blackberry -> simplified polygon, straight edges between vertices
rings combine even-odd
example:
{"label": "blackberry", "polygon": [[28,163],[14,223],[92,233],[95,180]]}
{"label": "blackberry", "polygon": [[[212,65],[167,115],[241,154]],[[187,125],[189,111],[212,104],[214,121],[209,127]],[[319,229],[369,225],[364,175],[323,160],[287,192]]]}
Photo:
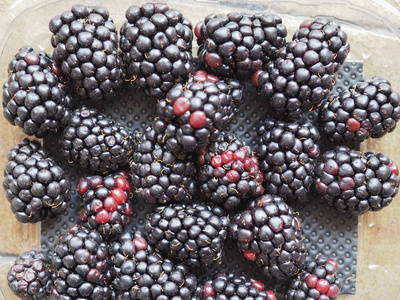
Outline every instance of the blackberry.
{"label": "blackberry", "polygon": [[297,214],[281,197],[273,195],[263,195],[250,203],[247,210],[236,215],[232,222],[230,231],[231,237],[237,241],[239,250],[248,260],[255,261],[267,278],[273,280],[284,280],[294,276],[302,270],[306,254],[306,247],[303,241],[302,232],[300,228],[300,220]]}
{"label": "blackberry", "polygon": [[4,178],[3,186],[6,193],[6,198],[11,204],[11,209],[18,221],[25,223],[33,223],[45,220],[48,217],[54,217],[63,213],[68,209],[68,204],[70,200],[70,193],[71,183],[66,177],[62,168],[58,166],[45,149],[43,149],[38,141],[32,141],[24,139],[7,152],[7,157],[8,161],[4,170]]}
{"label": "blackberry", "polygon": [[94,109],[85,108],[81,108],[74,111],[60,139],[61,153],[68,161],[81,167],[104,173],[105,172],[116,171],[128,163],[128,159],[133,151],[133,138],[128,128],[98,112]]}
{"label": "blackberry", "polygon": [[123,53],[123,60],[126,66],[127,78],[134,86],[143,90],[150,96],[159,98],[164,97],[169,90],[177,83],[185,83],[193,70],[192,43],[193,35],[191,22],[183,16],[181,12],[175,9],[170,9],[165,3],[148,3],[141,6],[134,5],[128,8],[125,14],[127,20],[122,26],[120,30],[120,47]]}
{"label": "blackberry", "polygon": [[54,286],[51,293],[54,299],[91,299],[95,300],[106,299],[110,299],[110,290],[107,283],[108,261],[107,245],[102,240],[101,234],[94,230],[89,230],[79,225],[75,225],[68,228],[65,233],[61,234],[58,239],[56,247],[53,253],[51,266],[53,270],[53,275]]}
{"label": "blackberry", "polygon": [[84,226],[91,229],[95,229],[106,239],[115,236],[121,235],[124,227],[130,223],[132,211],[131,203],[133,194],[133,188],[131,184],[128,180],[128,174],[122,171],[104,176],[97,175],[84,177],[78,182],[77,191],[80,196],[80,200],[83,206],[80,212],[80,220]]}
{"label": "blackberry", "polygon": [[[162,146],[156,142],[166,135],[174,136],[170,131],[171,127],[165,127],[165,134],[160,133],[158,130],[162,130],[164,123],[156,122],[157,126],[148,126],[144,133],[137,133],[135,147],[130,162],[132,182],[137,196],[148,203],[166,203],[172,201],[179,202],[186,201],[192,197],[196,191],[196,184],[194,180],[195,167],[193,162],[191,156],[183,152],[176,153],[167,149],[168,142]],[[174,139],[170,138],[171,142]]]}
{"label": "blackberry", "polygon": [[392,90],[391,84],[388,80],[377,77],[364,79],[352,86],[347,90],[342,91],[338,96],[332,96],[323,105],[320,110],[320,120],[322,130],[326,133],[330,140],[336,143],[353,142],[358,143],[363,141],[368,138],[379,138],[392,131],[396,128],[396,124],[400,118],[400,97],[398,93]]}
{"label": "blackberry", "polygon": [[204,152],[198,155],[199,168],[198,179],[202,192],[213,202],[223,206],[227,211],[238,207],[252,197],[256,197],[262,195],[264,191],[262,185],[263,175],[258,166],[258,161],[252,149],[234,135],[230,134],[222,134],[217,141],[213,142],[206,148]]}
{"label": "blackberry", "polygon": [[42,138],[49,132],[57,132],[60,127],[64,125],[70,114],[70,99],[66,92],[66,88],[57,76],[51,70],[57,71],[49,55],[42,51],[37,51],[28,46],[21,48],[9,64],[8,71],[9,74],[8,81],[3,84],[3,115],[11,124],[21,127],[26,135]]}
{"label": "blackberry", "polygon": [[226,300],[230,299],[245,300],[275,300],[277,299],[274,293],[269,290],[265,290],[263,282],[244,276],[238,275],[232,272],[227,274],[220,273],[215,275],[213,279],[208,280],[201,286],[200,293],[200,299],[209,300]]}
{"label": "blackberry", "polygon": [[338,277],[336,273],[338,268],[337,262],[333,258],[328,259],[325,255],[320,254],[313,260],[309,260],[306,264],[304,271],[291,281],[289,289],[284,296],[284,300],[310,300],[314,299],[323,300],[336,300],[342,286],[342,282]]}
{"label": "blackberry", "polygon": [[15,260],[7,275],[8,284],[13,293],[23,300],[35,300],[48,299],[53,283],[49,268],[49,259],[45,253],[41,252],[37,252],[34,250],[23,252],[16,260]]}
{"label": "blackberry", "polygon": [[322,156],[316,168],[316,190],[327,203],[341,212],[346,212],[352,215],[359,215],[369,211],[377,211],[389,205],[397,194],[400,181],[398,168],[396,164],[384,154],[368,152],[364,154],[344,146],[339,146],[332,150],[326,151]]}
{"label": "blackberry", "polygon": [[183,263],[190,267],[197,268],[202,266],[209,267],[214,263],[221,263],[223,245],[226,238],[229,225],[229,221],[222,209],[216,206],[210,207],[204,204],[164,206],[157,207],[149,217],[146,223],[145,228],[148,234],[149,243],[155,246],[157,250],[168,255],[168,257],[180,260]]}
{"label": "blackberry", "polygon": [[322,42],[315,38],[311,39],[304,39],[292,41],[288,43],[278,51],[276,59],[267,64],[264,70],[259,70],[255,72],[252,78],[252,82],[264,98],[269,101],[278,114],[295,120],[300,118],[304,113],[318,108],[323,100],[329,96],[330,92],[333,87],[334,81],[332,74],[334,74],[334,54],[330,51],[326,42]]}
{"label": "blackberry", "polygon": [[188,269],[182,265],[175,265],[170,260],[162,258],[160,254],[154,251],[139,230],[133,233],[127,233],[123,235],[117,240],[112,243],[109,248],[111,271],[113,279],[113,288],[117,298],[122,300],[135,299],[164,299],[185,300],[198,299],[194,296],[197,286],[197,281],[196,277],[189,273]]}
{"label": "blackberry", "polygon": [[207,69],[216,74],[224,76],[247,76],[260,69],[267,63],[275,58],[277,50],[285,45],[287,32],[286,27],[282,24],[282,20],[279,16],[271,14],[250,14],[233,12],[226,15],[222,14],[216,15],[213,14],[206,17],[204,22],[196,26],[195,32],[198,39],[203,40],[198,51],[199,60]]}
{"label": "blackberry", "polygon": [[192,152],[207,145],[211,141],[216,140],[227,123],[232,120],[243,100],[242,93],[242,85],[235,79],[222,80],[217,77],[202,71],[197,71],[188,83],[175,85],[167,95],[165,99],[159,100],[157,108],[157,113],[160,118],[173,123],[177,126],[176,136],[186,152]]}
{"label": "blackberry", "polygon": [[323,43],[327,43],[329,50],[331,50],[335,56],[334,61],[334,71],[335,73],[340,69],[341,65],[345,60],[350,50],[350,46],[347,39],[347,34],[342,30],[340,25],[336,21],[324,18],[325,17],[319,17],[314,19],[310,19],[303,21],[294,35],[292,40],[312,39],[316,39]]}
{"label": "blackberry", "polygon": [[258,130],[258,146],[256,152],[259,159],[259,167],[264,175],[264,185],[267,194],[278,195],[290,202],[303,202],[307,199],[310,188],[314,182],[313,176],[315,167],[320,151],[317,143],[320,137],[317,128],[309,124],[287,123],[282,121],[266,120],[260,123]]}
{"label": "blackberry", "polygon": [[79,96],[85,99],[88,98],[94,101],[105,100],[112,100],[116,97],[118,88],[121,86],[123,74],[122,63],[118,49],[118,37],[116,29],[107,9],[101,6],[93,7],[78,4],[71,7],[71,10],[64,11],[63,13],[52,18],[49,24],[50,31],[53,33],[51,40],[52,46],[54,47],[53,56],[54,60],[60,67],[62,73],[68,79],[70,88],[76,91]]}

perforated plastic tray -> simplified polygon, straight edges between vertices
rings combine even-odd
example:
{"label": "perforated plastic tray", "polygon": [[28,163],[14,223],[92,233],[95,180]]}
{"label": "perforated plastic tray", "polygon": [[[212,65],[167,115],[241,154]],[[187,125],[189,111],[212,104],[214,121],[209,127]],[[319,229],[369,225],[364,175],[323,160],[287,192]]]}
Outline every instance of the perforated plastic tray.
{"label": "perforated plastic tray", "polygon": [[[378,75],[390,79],[395,89],[400,85],[396,78],[398,71],[395,61],[400,50],[399,29],[387,19],[382,16],[383,11],[373,12],[376,3],[371,4],[371,10],[359,7],[354,1],[322,1],[314,0],[294,1],[284,0],[265,3],[254,1],[242,1],[238,0],[226,1],[178,1],[171,0],[166,2],[172,7],[178,8],[195,24],[208,14],[235,11],[243,11],[273,13],[279,14],[288,30],[288,40],[303,19],[311,17],[324,16],[336,19],[348,34],[351,47],[351,51],[348,60],[357,62],[346,64],[336,86],[338,90],[349,85],[353,81],[359,79],[363,72],[365,76]],[[308,204],[294,207],[300,212],[306,242],[311,256],[321,251],[337,259],[340,267],[339,275],[345,281],[343,293],[355,294],[356,288],[357,242],[357,218],[339,214],[334,210],[319,201],[316,195],[311,195],[312,201]],[[6,67],[10,59],[21,46],[30,45],[35,48],[51,52],[50,39],[51,35],[47,28],[49,19],[69,8],[78,1],[72,0],[23,1],[27,5],[17,10],[13,7],[12,13],[0,20],[0,25],[6,25],[1,28],[0,61],[1,66]],[[156,105],[155,100],[148,98],[127,85],[120,98],[114,102],[101,105],[100,111],[125,124],[132,130],[143,130],[153,118]],[[269,113],[252,88],[247,87],[245,94],[246,102],[241,108],[236,120],[230,125],[230,129],[254,145],[256,122]],[[72,224],[77,222],[78,201],[75,189],[72,192],[72,199],[68,213],[55,219],[44,222],[41,228],[41,248],[45,251],[51,251],[59,234]],[[224,248],[225,257],[219,271],[235,270],[262,279],[255,265],[242,258],[233,243],[229,241]],[[102,5],[108,8],[118,28],[122,25],[126,8],[133,4],[130,0],[111,1],[101,0],[85,0],[80,2],[89,5]],[[55,134],[45,139],[44,144],[56,157],[57,162],[64,167],[75,188],[79,179],[86,172],[65,163],[57,151]],[[151,207],[139,202],[133,215],[132,226],[143,228],[145,215],[150,211]],[[307,117],[310,122],[315,122],[315,116],[311,114]],[[384,49],[382,53],[374,51],[378,48]],[[370,47],[378,42],[380,47]],[[323,147],[333,146],[326,142]],[[136,5],[145,1],[135,1]],[[4,73],[1,78],[6,78]]]}

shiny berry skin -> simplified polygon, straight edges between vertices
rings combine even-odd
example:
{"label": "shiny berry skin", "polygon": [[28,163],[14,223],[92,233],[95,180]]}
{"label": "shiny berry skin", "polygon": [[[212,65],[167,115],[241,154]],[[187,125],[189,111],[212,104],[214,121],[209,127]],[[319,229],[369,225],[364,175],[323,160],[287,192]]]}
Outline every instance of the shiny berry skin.
{"label": "shiny berry skin", "polygon": [[110,219],[109,216],[109,212],[108,214],[107,210],[103,209],[104,210],[100,210],[96,215],[95,219],[97,223],[102,224],[106,224],[109,220]]}
{"label": "shiny berry skin", "polygon": [[197,39],[202,40],[205,38],[201,35],[201,27],[202,27],[204,23],[205,22],[201,21],[196,24],[194,29],[194,33],[197,38]]}
{"label": "shiny berry skin", "polygon": [[261,281],[257,281],[257,280],[253,282],[252,285],[252,286],[256,287],[258,291],[261,291],[265,289],[263,288],[265,288],[263,283]]}
{"label": "shiny berry skin", "polygon": [[339,186],[341,189],[341,190],[345,191],[349,190],[354,189],[355,185],[354,179],[350,177],[341,177],[343,178],[339,179]]}
{"label": "shiny berry skin", "polygon": [[264,72],[263,70],[258,70],[255,72],[254,73],[252,77],[252,83],[254,87],[258,88],[260,87],[259,84],[258,79],[260,75],[260,74]]}
{"label": "shiny berry skin", "polygon": [[231,162],[232,162],[233,158],[233,154],[232,151],[228,151],[230,150],[226,151],[221,155],[221,157],[223,164],[227,164]]}
{"label": "shiny berry skin", "polygon": [[86,193],[89,189],[89,184],[87,180],[82,180],[78,183],[77,188],[78,193],[82,195]]}
{"label": "shiny berry skin", "polygon": [[330,286],[329,282],[325,279],[319,279],[316,284],[315,287],[321,294],[324,294],[328,291]]}
{"label": "shiny berry skin", "polygon": [[360,122],[353,118],[349,118],[346,123],[346,127],[349,132],[355,132],[360,129],[361,125]]}
{"label": "shiny berry skin", "polygon": [[338,286],[334,284],[335,285],[330,285],[329,289],[326,293],[326,295],[332,299],[333,298],[337,296],[339,292],[340,291]]}
{"label": "shiny berry skin", "polygon": [[250,250],[247,250],[243,252],[244,257],[249,260],[252,261],[253,261],[257,260],[258,256],[257,253],[255,253]]}
{"label": "shiny berry skin", "polygon": [[116,188],[118,188],[124,191],[128,190],[129,188],[130,183],[129,183],[127,179],[123,177],[117,177],[115,178],[116,182]]}
{"label": "shiny berry skin", "polygon": [[110,212],[117,210],[118,206],[118,204],[116,200],[113,197],[109,196],[104,201],[104,205],[103,203],[104,209],[105,209]]}
{"label": "shiny berry skin", "polygon": [[203,71],[198,71],[194,73],[193,77],[193,81],[195,82],[199,82],[201,83],[206,81],[208,76],[207,72]]}
{"label": "shiny berry skin", "polygon": [[133,238],[133,242],[135,246],[136,250],[136,251],[145,250],[148,246],[146,239],[142,237],[138,237],[134,239]]}
{"label": "shiny berry skin", "polygon": [[339,166],[337,162],[332,159],[331,159],[327,161],[324,166],[324,171],[329,174],[332,175],[337,175],[339,171]]}
{"label": "shiny berry skin", "polygon": [[229,170],[226,174],[226,176],[229,182],[234,183],[235,183],[239,182],[240,178],[240,176],[238,172],[234,170]]}
{"label": "shiny berry skin", "polygon": [[211,161],[211,165],[215,168],[218,168],[222,166],[223,164],[222,158],[221,155],[217,155],[213,157]]}
{"label": "shiny berry skin", "polygon": [[222,66],[223,62],[223,60],[218,54],[214,53],[208,53],[206,56],[206,61],[208,65],[212,68],[218,68]]}
{"label": "shiny berry skin", "polygon": [[203,288],[203,298],[206,298],[211,296],[215,296],[216,294],[214,288],[213,289],[212,285],[205,285]]}
{"label": "shiny berry skin", "polygon": [[310,289],[315,288],[316,285],[318,281],[318,277],[315,275],[309,275],[306,279],[306,283],[307,285]]}
{"label": "shiny berry skin", "polygon": [[189,124],[194,128],[198,129],[203,127],[206,124],[207,120],[206,114],[202,111],[196,111],[192,113],[189,120]]}
{"label": "shiny berry skin", "polygon": [[399,174],[399,170],[397,164],[393,161],[391,161],[389,165],[389,166],[391,173],[392,173],[398,176]]}
{"label": "shiny berry skin", "polygon": [[173,105],[173,112],[176,116],[180,116],[186,112],[190,109],[190,101],[188,98],[184,97],[180,97],[178,98],[177,98]]}
{"label": "shiny berry skin", "polygon": [[333,269],[335,273],[338,269],[338,264],[336,260],[332,258],[330,258],[329,260],[328,258],[327,264],[329,264],[333,266]]}
{"label": "shiny berry skin", "polygon": [[267,300],[277,300],[275,293],[270,290],[268,290],[266,291],[267,295]]}
{"label": "shiny berry skin", "polygon": [[113,197],[118,204],[124,204],[126,202],[127,198],[127,197],[126,193],[122,190],[118,188],[116,188],[112,190],[110,195]]}

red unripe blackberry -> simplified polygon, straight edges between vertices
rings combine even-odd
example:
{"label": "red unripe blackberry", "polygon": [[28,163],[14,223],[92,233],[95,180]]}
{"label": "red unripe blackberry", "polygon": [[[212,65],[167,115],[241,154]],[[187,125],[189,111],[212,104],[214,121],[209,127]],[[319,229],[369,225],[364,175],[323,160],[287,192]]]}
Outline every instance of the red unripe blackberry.
{"label": "red unripe blackberry", "polygon": [[176,116],[179,116],[183,114],[190,109],[190,100],[184,97],[179,97],[175,102],[173,106],[173,111]]}
{"label": "red unripe blackberry", "polygon": [[201,128],[205,125],[207,121],[207,117],[205,113],[202,111],[196,111],[192,113],[189,120],[189,124],[194,128],[197,129]]}
{"label": "red unripe blackberry", "polygon": [[91,229],[95,229],[106,239],[117,236],[122,234],[124,227],[130,223],[132,210],[131,203],[133,195],[130,191],[131,182],[118,172],[103,176],[98,175],[85,177],[80,180],[77,191],[80,195],[80,201],[83,207],[80,212],[80,221],[87,227]]}
{"label": "red unripe blackberry", "polygon": [[238,80],[231,78],[223,80],[204,71],[198,71],[192,76],[186,84],[177,84],[170,90],[165,99],[161,99],[158,103],[157,108],[157,113],[161,120],[171,123],[176,127],[176,131],[175,136],[186,152],[194,152],[199,150],[218,138],[222,129],[233,119],[243,101],[242,92],[242,86]]}
{"label": "red unripe blackberry", "polygon": [[225,209],[230,210],[238,207],[252,197],[260,196],[263,192],[262,184],[263,176],[258,166],[258,161],[253,152],[252,149],[234,135],[223,133],[217,140],[204,149],[204,153],[198,154],[199,169],[198,174],[198,180],[201,185],[201,189],[204,194],[217,204],[223,205]]}

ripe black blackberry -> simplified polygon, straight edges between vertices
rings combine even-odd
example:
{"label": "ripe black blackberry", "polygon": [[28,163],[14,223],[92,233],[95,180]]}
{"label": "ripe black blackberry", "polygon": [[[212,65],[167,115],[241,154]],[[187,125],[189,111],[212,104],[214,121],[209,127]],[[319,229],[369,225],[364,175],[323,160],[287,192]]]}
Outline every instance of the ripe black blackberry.
{"label": "ripe black blackberry", "polygon": [[265,290],[263,283],[254,279],[238,275],[232,272],[227,274],[220,273],[215,275],[213,279],[207,280],[200,288],[199,295],[200,293],[200,299],[209,300],[226,300],[230,299],[245,300],[275,300],[277,299],[274,293],[270,290]]}
{"label": "ripe black blackberry", "polygon": [[195,29],[196,36],[199,40],[203,40],[199,48],[198,53],[199,59],[210,72],[224,76],[247,76],[260,69],[267,63],[275,58],[277,50],[285,45],[287,32],[286,27],[282,24],[282,20],[279,16],[271,14],[250,14],[233,12],[226,15],[222,14],[216,15],[213,14],[206,17],[204,22],[197,25]]}
{"label": "ripe black blackberry", "polygon": [[332,150],[326,151],[322,156],[316,168],[316,190],[327,203],[341,212],[346,212],[352,215],[360,215],[368,211],[377,211],[389,205],[397,194],[400,181],[398,166],[384,154],[368,152],[364,154],[344,146],[339,146]]}
{"label": "ripe black blackberry", "polygon": [[7,199],[11,204],[11,209],[18,221],[25,223],[33,223],[45,220],[48,217],[54,217],[63,213],[68,209],[68,204],[70,200],[70,194],[71,182],[66,177],[62,168],[58,166],[54,160],[50,157],[48,152],[42,147],[38,141],[32,141],[24,139],[7,152],[7,157],[8,161],[4,170],[4,178],[3,186],[6,192]]}
{"label": "ripe black blackberry", "polygon": [[37,300],[48,299],[50,295],[50,291],[53,285],[53,283],[49,267],[49,259],[45,253],[41,252],[37,252],[34,250],[23,252],[16,260],[15,260],[7,275],[8,285],[13,293],[23,300]]}
{"label": "ripe black blackberry", "polygon": [[368,138],[379,138],[392,131],[396,128],[396,124],[400,118],[400,97],[398,93],[392,90],[391,84],[388,80],[378,77],[364,79],[352,86],[347,90],[342,91],[338,96],[332,96],[323,105],[320,110],[320,120],[322,130],[326,133],[330,140],[336,143],[352,142],[357,143],[361,142]]}
{"label": "ripe black blackberry", "polygon": [[3,84],[3,115],[11,124],[23,128],[24,133],[31,136],[34,135],[39,138],[43,137],[50,132],[57,132],[61,126],[64,126],[70,114],[70,99],[66,92],[66,88],[57,75],[51,72],[53,71],[57,72],[57,68],[53,63],[50,56],[42,51],[37,51],[28,46],[21,48],[9,64],[8,71],[9,74],[8,81]]}
{"label": "ripe black blackberry", "polygon": [[235,216],[234,220],[232,221],[230,233],[232,238],[237,240],[239,251],[243,253],[248,260],[256,261],[257,265],[262,268],[262,272],[268,279],[275,280],[285,280],[290,278],[299,273],[303,268],[306,255],[306,247],[303,241],[302,232],[300,228],[300,219],[290,206],[287,205],[281,197],[273,195],[263,195],[250,203],[247,210]]}
{"label": "ripe black blackberry", "polygon": [[165,99],[159,100],[157,108],[157,113],[160,118],[177,125],[176,136],[186,152],[192,152],[207,145],[208,143],[217,139],[221,131],[228,122],[232,120],[243,101],[242,92],[242,85],[235,79],[230,79],[222,80],[215,76],[208,74],[204,71],[197,71],[186,84],[176,84],[167,95]]}
{"label": "ripe black blackberry", "polygon": [[263,179],[263,175],[258,166],[258,160],[254,154],[252,149],[243,141],[239,139],[233,134],[227,134],[223,133],[216,141],[209,144],[204,151],[200,152],[197,159],[199,164],[198,179],[202,192],[213,202],[224,207],[227,210],[237,208],[252,197],[256,197],[262,195],[264,191],[262,185]]}
{"label": "ripe black blackberry", "polygon": [[155,246],[157,250],[165,254],[170,258],[177,259],[191,268],[208,267],[215,263],[220,264],[222,256],[222,250],[229,226],[229,221],[222,209],[216,206],[212,207],[202,204],[163,206],[157,207],[149,217],[146,223],[145,228],[148,234],[149,243]]}
{"label": "ripe black blackberry", "polygon": [[80,196],[80,201],[83,206],[80,212],[80,220],[84,226],[90,229],[96,229],[102,235],[104,239],[108,239],[112,237],[121,235],[125,226],[129,224],[131,219],[132,209],[133,188],[131,184],[128,180],[128,173],[121,171],[104,176],[97,175],[84,177],[78,182],[77,191]]}
{"label": "ripe black blackberry", "polygon": [[191,21],[184,17],[181,12],[175,9],[170,9],[165,3],[148,3],[141,6],[134,5],[128,8],[125,14],[127,20],[122,26],[120,30],[120,45],[123,55],[123,60],[126,67],[126,78],[136,87],[142,89],[149,95],[157,98],[164,97],[169,90],[177,83],[182,83],[186,82],[189,76],[193,71],[192,42],[193,37]]}
{"label": "ripe black blackberry", "polygon": [[109,248],[111,276],[113,278],[112,285],[117,299],[125,300],[134,299],[159,299],[172,300],[179,299],[186,300],[197,299],[195,293],[197,286],[197,281],[196,277],[189,273],[188,269],[182,265],[175,265],[170,260],[165,259],[150,246],[144,236],[139,230],[132,233],[127,232],[112,243]]}
{"label": "ripe black blackberry", "polygon": [[315,38],[311,38],[292,41],[288,43],[278,51],[276,59],[267,64],[264,70],[260,70],[255,72],[252,78],[252,83],[271,105],[279,115],[285,116],[295,120],[300,118],[304,113],[318,108],[322,101],[329,96],[330,92],[333,87],[334,81],[332,74],[334,74],[334,55],[327,45]]}
{"label": "ripe black blackberry", "polygon": [[107,245],[103,241],[101,236],[96,230],[89,230],[79,225],[75,225],[68,228],[65,233],[61,234],[58,239],[56,247],[53,253],[51,266],[53,271],[52,275],[54,284],[51,294],[54,299],[91,299],[95,300],[106,299],[110,299],[110,290],[107,283],[108,261]]}
{"label": "ripe black blackberry", "polygon": [[[148,126],[145,131],[137,134],[133,154],[129,163],[131,171],[132,182],[136,195],[148,203],[166,203],[172,201],[179,202],[186,201],[192,197],[196,191],[196,184],[194,180],[195,170],[194,162],[190,155],[183,152],[176,153],[170,150],[168,146],[173,147],[178,145],[173,142],[170,144],[164,139],[164,145],[157,144],[157,141],[161,140],[166,136],[171,136],[170,141],[174,141],[173,127],[169,126],[164,127],[165,123],[156,121],[154,126]],[[166,133],[161,133],[164,128]]]}
{"label": "ripe black blackberry", "polygon": [[53,56],[54,60],[60,67],[62,73],[68,79],[71,90],[75,90],[79,96],[85,99],[88,98],[94,101],[103,100],[113,100],[119,87],[121,86],[123,74],[122,63],[118,49],[118,37],[116,29],[107,9],[101,6],[93,7],[79,4],[72,6],[71,10],[64,11],[63,13],[52,18],[49,24],[50,31],[53,33],[51,40],[52,46],[54,47]]}
{"label": "ripe black blackberry", "polygon": [[74,111],[68,123],[68,125],[64,130],[59,142],[61,147],[61,153],[69,162],[81,167],[104,173],[117,170],[126,165],[133,150],[133,138],[128,128],[98,112],[94,109],[85,108],[81,108]]}
{"label": "ripe black blackberry", "polygon": [[314,171],[320,151],[317,143],[320,137],[317,128],[309,124],[287,123],[282,121],[266,120],[260,123],[258,130],[258,146],[256,152],[259,159],[259,168],[263,172],[264,182],[264,186],[267,194],[278,195],[290,202],[303,202],[307,199],[309,191],[314,182]]}
{"label": "ripe black blackberry", "polygon": [[303,21],[294,35],[292,40],[303,40],[316,39],[323,43],[326,43],[329,48],[333,53],[335,57],[334,60],[334,72],[337,72],[346,58],[350,50],[350,46],[347,39],[347,34],[342,30],[340,25],[335,21],[323,17],[319,17],[314,19],[310,19]]}
{"label": "ripe black blackberry", "polygon": [[329,259],[324,255],[319,254],[316,258],[307,262],[303,272],[295,279],[291,281],[289,289],[284,296],[284,300],[310,300],[314,299],[323,300],[336,300],[342,286],[342,282],[336,273],[338,266],[337,262],[331,258]]}

